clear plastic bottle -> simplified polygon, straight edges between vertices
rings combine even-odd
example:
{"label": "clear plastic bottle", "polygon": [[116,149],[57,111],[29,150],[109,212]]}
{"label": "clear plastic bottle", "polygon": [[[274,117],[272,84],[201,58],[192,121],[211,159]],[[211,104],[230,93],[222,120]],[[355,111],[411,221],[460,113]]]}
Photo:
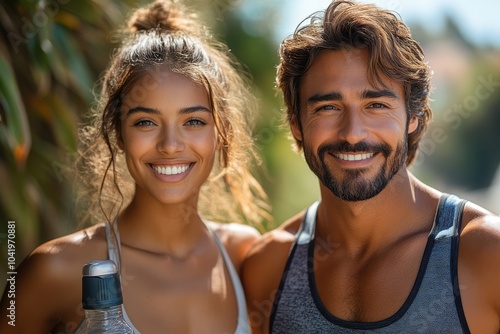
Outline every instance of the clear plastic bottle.
{"label": "clear plastic bottle", "polygon": [[85,312],[85,317],[83,322],[75,334],[86,334],[95,333],[120,334],[135,333],[123,319],[122,307],[123,301],[120,281],[116,266],[114,262],[110,260],[91,261],[83,266],[82,289],[82,301]]}

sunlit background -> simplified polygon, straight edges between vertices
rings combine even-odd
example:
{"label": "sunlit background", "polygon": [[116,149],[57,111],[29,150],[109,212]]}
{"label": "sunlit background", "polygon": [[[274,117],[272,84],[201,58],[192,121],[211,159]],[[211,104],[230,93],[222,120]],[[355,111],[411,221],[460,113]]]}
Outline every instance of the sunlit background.
{"label": "sunlit background", "polygon": [[[74,218],[75,211],[68,167],[76,150],[76,126],[93,101],[92,89],[100,73],[105,69],[112,49],[117,44],[114,32],[136,1],[45,0],[37,1],[0,1],[0,4],[0,165],[0,256],[2,267],[7,263],[6,241],[8,220],[16,220],[16,258],[18,263],[39,243],[75,230],[77,223]],[[452,192],[484,206],[494,212],[500,213],[500,50],[500,1],[488,0],[464,1],[446,0],[394,1],[367,1],[398,12],[411,27],[414,36],[422,45],[435,74],[433,80],[433,98],[434,120],[421,146],[421,151],[412,171],[424,181],[443,191]],[[297,25],[311,13],[326,8],[328,0],[188,0],[188,4],[202,13],[202,18],[231,49],[252,75],[256,92],[261,102],[261,111],[255,132],[256,144],[263,158],[263,165],[258,174],[269,195],[275,221],[265,223],[264,229],[273,228],[318,198],[318,184],[300,155],[292,151],[287,128],[282,125],[281,98],[273,88],[278,44],[285,37],[293,32]]]}
{"label": "sunlit background", "polygon": [[[373,3],[396,12],[409,24],[415,37],[423,46],[429,62],[435,73],[433,79],[434,92],[433,97],[434,121],[422,143],[420,156],[412,170],[425,181],[444,191],[453,192],[478,203],[495,212],[500,212],[500,151],[497,147],[500,138],[496,129],[500,124],[500,95],[498,91],[500,84],[500,23],[496,14],[500,9],[500,2],[489,0],[468,1],[440,0],[407,1],[387,0],[372,1],[361,0],[366,3]],[[324,0],[303,1],[291,0],[272,5],[265,1],[243,2],[239,9],[245,19],[253,23],[243,26],[249,34],[262,34],[267,28],[262,22],[264,16],[276,19],[272,35],[278,42],[293,32],[297,25],[311,14],[327,7],[330,1]],[[317,198],[317,193],[312,190],[308,193],[301,192],[302,183],[291,192],[289,184],[282,187],[282,197],[297,196],[296,202],[304,203]],[[296,201],[291,200],[274,204],[279,218],[283,211],[287,217],[291,211],[285,207]],[[285,175],[286,180],[294,180],[298,178]],[[301,172],[293,171],[302,175],[307,173],[307,169]],[[307,176],[307,182],[316,183]],[[286,161],[281,169],[287,168]]]}
{"label": "sunlit background", "polygon": [[[491,0],[468,1],[464,0],[431,0],[413,1],[381,0],[377,1],[361,0],[366,3],[373,3],[396,12],[412,29],[413,35],[423,46],[430,65],[435,73],[433,79],[433,100],[434,120],[421,145],[421,153],[411,171],[428,183],[443,191],[452,192],[478,203],[496,213],[500,212],[500,152],[498,148],[500,119],[500,27],[497,14],[500,9],[500,2]],[[301,157],[293,156],[280,135],[270,140],[266,137],[276,149],[270,150],[267,162],[277,171],[273,179],[280,186],[269,188],[273,195],[273,205],[278,223],[317,198],[317,184]],[[241,1],[239,6],[235,9],[243,20],[242,29],[251,36],[271,36],[277,43],[294,31],[298,24],[311,14],[327,7],[330,1],[326,0],[299,1],[258,1]],[[239,53],[241,58],[252,59],[245,54]]]}

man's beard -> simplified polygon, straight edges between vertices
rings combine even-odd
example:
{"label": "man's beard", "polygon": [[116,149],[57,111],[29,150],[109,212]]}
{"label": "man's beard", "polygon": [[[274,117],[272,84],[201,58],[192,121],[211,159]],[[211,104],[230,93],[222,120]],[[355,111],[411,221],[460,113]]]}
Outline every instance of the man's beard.
{"label": "man's beard", "polygon": [[[407,153],[406,135],[398,144],[394,151],[386,144],[373,145],[363,142],[352,145],[344,141],[335,143],[321,145],[318,149],[317,155],[313,154],[312,150],[308,147],[307,143],[303,142],[304,153],[306,161],[310,168],[327,188],[336,196],[346,201],[360,201],[369,199],[380,193],[387,185],[392,178],[400,169],[403,165],[405,161]],[[385,161],[378,172],[374,177],[369,179],[363,175],[367,170],[366,168],[352,169],[344,169],[342,172],[344,176],[342,181],[332,173],[326,161],[328,154],[334,159],[334,154],[343,153],[347,152],[355,154],[357,152],[370,152],[382,154],[385,158]]]}

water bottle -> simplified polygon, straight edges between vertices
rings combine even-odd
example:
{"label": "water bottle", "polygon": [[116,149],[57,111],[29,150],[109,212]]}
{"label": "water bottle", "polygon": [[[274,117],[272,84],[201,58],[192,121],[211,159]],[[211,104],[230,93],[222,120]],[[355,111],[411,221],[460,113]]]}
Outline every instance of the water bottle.
{"label": "water bottle", "polygon": [[89,262],[83,267],[82,288],[82,302],[85,313],[85,317],[76,334],[104,333],[111,334],[121,334],[134,333],[130,326],[126,322],[123,317],[122,305],[123,301],[119,275],[115,263],[111,260],[100,260]]}

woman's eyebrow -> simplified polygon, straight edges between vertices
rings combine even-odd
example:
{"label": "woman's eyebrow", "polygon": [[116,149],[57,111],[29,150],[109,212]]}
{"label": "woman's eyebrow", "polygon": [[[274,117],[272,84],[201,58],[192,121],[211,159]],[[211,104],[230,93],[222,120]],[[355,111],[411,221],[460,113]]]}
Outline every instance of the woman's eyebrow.
{"label": "woman's eyebrow", "polygon": [[[157,114],[157,115],[161,114],[160,110],[156,108],[152,108],[140,106],[138,106],[128,110],[126,116],[129,116],[135,113],[137,113],[141,112],[151,114]],[[201,105],[196,106],[181,108],[178,113],[181,114],[187,114],[195,112],[203,111],[206,112],[211,113],[210,109],[206,107]]]}
{"label": "woman's eyebrow", "polygon": [[161,114],[161,113],[158,109],[154,108],[142,107],[143,106],[138,106],[128,110],[126,116],[129,116],[135,113],[142,112],[152,114]]}
{"label": "woman's eyebrow", "polygon": [[204,111],[210,113],[212,113],[210,109],[206,107],[201,105],[196,105],[198,106],[195,106],[183,108],[179,111],[179,114],[187,114],[200,111]]}

